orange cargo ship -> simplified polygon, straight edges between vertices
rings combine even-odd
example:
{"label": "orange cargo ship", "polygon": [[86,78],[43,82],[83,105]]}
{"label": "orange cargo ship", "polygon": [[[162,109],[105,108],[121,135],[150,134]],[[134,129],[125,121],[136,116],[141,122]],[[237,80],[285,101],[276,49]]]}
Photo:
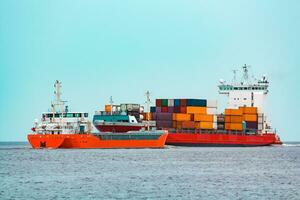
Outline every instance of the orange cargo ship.
{"label": "orange cargo ship", "polygon": [[32,146],[32,147],[36,149],[41,148],[77,148],[81,149],[96,148],[163,148],[168,134],[167,131],[145,132],[141,131],[137,132],[120,133],[120,134],[115,133],[91,134],[28,134],[28,140]]}
{"label": "orange cargo ship", "polygon": [[163,148],[168,134],[168,131],[159,130],[145,131],[145,130],[116,133],[109,132],[107,133],[91,133],[92,128],[91,122],[88,121],[88,113],[74,112],[69,112],[67,107],[64,106],[64,101],[61,101],[60,97],[61,93],[60,94],[61,83],[56,80],[55,89],[56,101],[51,105],[52,111],[50,112],[43,113],[41,122],[35,121],[35,125],[32,129],[33,133],[28,134],[27,139],[34,149],[41,148],[113,148]]}

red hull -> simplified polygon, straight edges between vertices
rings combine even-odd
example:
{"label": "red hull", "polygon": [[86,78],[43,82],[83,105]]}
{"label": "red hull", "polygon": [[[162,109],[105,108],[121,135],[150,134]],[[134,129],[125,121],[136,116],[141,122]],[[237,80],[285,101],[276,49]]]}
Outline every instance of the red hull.
{"label": "red hull", "polygon": [[251,135],[245,135],[223,134],[218,134],[196,133],[169,133],[167,139],[166,144],[170,145],[191,146],[268,146],[273,144],[278,143],[278,139],[276,135],[276,134]]}
{"label": "red hull", "polygon": [[104,132],[118,132],[116,133],[124,132],[133,131],[137,131],[141,130],[142,126],[132,126],[116,125],[96,125],[95,127],[99,130],[97,131]]}
{"label": "red hull", "polygon": [[158,139],[154,140],[103,140],[95,135],[89,134],[62,134],[58,135],[56,134],[52,135],[48,134],[43,135],[37,134],[30,134],[27,136],[29,141],[33,148],[76,148],[80,149],[97,148],[163,148],[167,137],[168,133],[166,133],[161,135]]}

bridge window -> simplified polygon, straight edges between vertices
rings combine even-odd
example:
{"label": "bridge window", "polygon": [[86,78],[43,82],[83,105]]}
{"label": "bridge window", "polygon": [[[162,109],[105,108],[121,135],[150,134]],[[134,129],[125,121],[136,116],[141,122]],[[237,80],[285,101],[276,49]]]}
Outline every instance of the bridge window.
{"label": "bridge window", "polygon": [[73,114],[72,113],[68,113],[67,112],[66,117],[69,118],[73,117]]}
{"label": "bridge window", "polygon": [[47,116],[46,114],[47,118],[52,118],[53,116],[53,114],[47,114]]}
{"label": "bridge window", "polygon": [[56,113],[55,116],[55,118],[61,117],[61,113]]}
{"label": "bridge window", "polygon": [[88,118],[86,117],[88,117],[88,113],[84,113],[84,117]]}

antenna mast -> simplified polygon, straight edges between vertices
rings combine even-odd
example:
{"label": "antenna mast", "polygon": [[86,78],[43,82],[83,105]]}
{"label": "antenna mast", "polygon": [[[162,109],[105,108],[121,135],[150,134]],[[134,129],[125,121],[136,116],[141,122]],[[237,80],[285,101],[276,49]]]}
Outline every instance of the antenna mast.
{"label": "antenna mast", "polygon": [[150,92],[148,91],[147,90],[146,95],[147,101],[146,99],[147,107],[147,129],[149,132],[150,128],[149,124],[150,112],[150,102],[151,104],[150,96]]}
{"label": "antenna mast", "polygon": [[248,70],[249,72],[248,67],[250,67],[245,64],[243,67],[243,76],[244,82],[248,83],[249,77],[248,72]]}
{"label": "antenna mast", "polygon": [[234,69],[232,70],[234,75],[233,80],[233,84],[236,84],[236,77],[238,70]]}
{"label": "antenna mast", "polygon": [[114,104],[112,96],[110,96],[110,102],[109,102],[111,107],[110,112],[111,116],[113,113],[113,102]]}

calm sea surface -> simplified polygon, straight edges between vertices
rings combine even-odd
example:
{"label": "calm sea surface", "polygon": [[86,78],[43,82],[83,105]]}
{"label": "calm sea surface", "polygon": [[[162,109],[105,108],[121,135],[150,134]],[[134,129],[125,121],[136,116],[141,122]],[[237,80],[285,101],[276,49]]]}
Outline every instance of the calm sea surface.
{"label": "calm sea surface", "polygon": [[300,143],[289,144],[281,147],[226,148],[214,148],[176,147],[168,146],[164,149],[134,149],[104,150],[100,149],[78,150],[34,150],[26,143],[0,143],[0,199],[219,199],[300,199]]}

